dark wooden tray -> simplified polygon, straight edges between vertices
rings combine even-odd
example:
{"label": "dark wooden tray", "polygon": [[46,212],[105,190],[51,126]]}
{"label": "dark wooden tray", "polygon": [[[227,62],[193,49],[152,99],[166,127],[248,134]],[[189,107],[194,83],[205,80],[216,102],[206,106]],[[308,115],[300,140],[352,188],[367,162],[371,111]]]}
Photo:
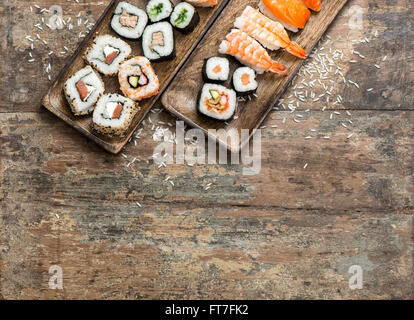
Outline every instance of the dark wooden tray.
{"label": "dark wooden tray", "polygon": [[[282,50],[273,53],[268,51],[273,58],[286,66],[289,76],[285,77],[269,73],[258,76],[259,87],[257,92],[258,98],[239,103],[239,107],[236,114],[239,118],[231,120],[226,123],[205,117],[197,112],[197,94],[203,85],[202,74],[203,59],[213,56],[217,56],[219,45],[226,35],[233,27],[234,21],[242,12],[247,5],[257,8],[259,0],[231,0],[227,7],[221,13],[216,22],[208,32],[190,58],[164,94],[162,98],[162,103],[166,109],[192,126],[201,129],[210,137],[217,140],[231,151],[238,152],[249,140],[264,120],[274,105],[301,67],[303,60],[297,58]],[[291,40],[295,41],[310,53],[343,6],[348,0],[326,0],[322,2],[323,9],[318,13],[314,13],[304,29],[295,35],[291,35]],[[207,132],[211,129],[225,129],[230,137],[235,133],[241,138],[241,130],[246,129],[250,130],[250,138],[241,141],[237,146],[230,146],[228,136]],[[240,64],[236,60],[231,58],[231,71],[235,70]],[[230,88],[230,80],[225,84]]]}
{"label": "dark wooden tray", "polygon": [[[110,21],[112,17],[113,11],[120,0],[113,0],[98,20],[94,28],[80,45],[58,76],[56,80],[42,100],[44,107],[50,111],[90,139],[94,141],[108,151],[112,153],[119,153],[152,107],[164,91],[185,61],[200,41],[215,19],[225,6],[229,0],[220,0],[218,5],[213,8],[197,8],[200,16],[200,22],[197,28],[190,35],[184,35],[174,30],[177,50],[177,55],[175,59],[171,61],[152,64],[157,75],[160,81],[160,92],[156,97],[139,102],[140,110],[135,117],[130,129],[124,137],[119,137],[109,138],[105,136],[96,134],[91,127],[91,116],[79,117],[73,115],[63,93],[62,89],[65,82],[71,75],[86,65],[82,57],[88,47],[91,43],[94,36],[108,34],[119,37],[110,27]],[[102,76],[105,83],[105,88],[107,93],[120,93],[118,79],[117,77],[110,77]],[[141,40],[135,41],[124,40],[132,46],[133,56],[142,55]],[[144,9],[147,2],[146,0],[129,0],[128,2]]]}

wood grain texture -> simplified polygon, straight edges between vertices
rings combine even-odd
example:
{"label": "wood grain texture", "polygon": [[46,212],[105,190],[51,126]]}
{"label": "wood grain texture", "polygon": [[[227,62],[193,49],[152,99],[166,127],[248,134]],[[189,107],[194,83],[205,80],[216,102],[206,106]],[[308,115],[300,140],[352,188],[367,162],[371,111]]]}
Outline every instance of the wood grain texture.
{"label": "wood grain texture", "polygon": [[[33,25],[41,20],[37,12],[31,13],[26,0],[0,0],[0,74],[0,298],[146,299],[202,298],[291,299],[414,299],[414,206],[413,103],[414,29],[409,27],[414,18],[411,0],[350,0],[327,32],[332,39],[331,47],[349,53],[354,48],[367,58],[348,57],[342,66],[345,77],[358,81],[363,90],[343,85],[334,76],[334,93],[343,95],[344,101],[323,112],[321,103],[310,101],[301,111],[306,119],[296,124],[292,118],[299,112],[274,111],[266,118],[262,132],[262,171],[258,176],[244,177],[240,165],[189,166],[175,165],[160,169],[152,160],[152,153],[158,143],[153,141],[152,123],[174,123],[175,118],[166,112],[149,114],[142,125],[142,138],[126,146],[123,152],[129,159],[109,154],[41,107],[41,99],[50,85],[44,72],[47,62],[52,61],[52,78],[56,77],[67,56],[59,54],[63,44],[74,51],[78,43],[77,32],[71,33],[66,30],[39,33],[50,45],[35,44],[35,63],[27,63],[28,45],[24,35],[37,33]],[[65,18],[74,17],[79,13],[94,23],[109,0],[88,0],[77,5],[74,1],[38,0],[37,5],[48,8],[57,3],[63,7]],[[349,267],[356,264],[364,268],[364,289],[351,291],[348,286]],[[50,290],[48,269],[55,263],[63,267],[64,290]],[[362,8],[364,29],[351,29],[348,23],[354,6]],[[353,138],[346,139],[350,131],[339,124],[347,118],[345,110],[351,112]],[[310,140],[306,140],[311,128],[319,130]],[[282,97],[287,100],[294,90],[290,87]],[[174,180],[175,187],[164,181],[169,176]],[[330,120],[330,114],[335,111],[342,113]],[[126,167],[135,156],[138,160],[132,166]],[[47,56],[49,49],[55,52],[51,57]],[[350,59],[358,60],[357,64],[348,63]],[[360,43],[367,36],[370,43]],[[16,78],[16,71],[26,76]],[[208,183],[213,183],[212,188],[205,190]],[[315,94],[323,89],[314,87]],[[311,113],[302,112],[307,107]]]}
{"label": "wood grain texture", "polygon": [[[70,107],[63,94],[63,87],[67,79],[86,65],[84,59],[85,52],[92,45],[93,37],[108,34],[118,37],[109,25],[112,18],[114,9],[121,0],[114,0],[105,10],[102,16],[97,22],[95,27],[85,39],[64,68],[51,88],[48,93],[42,100],[44,106],[50,111],[90,139],[111,153],[119,153],[131,137],[138,126],[145,117],[158,98],[163,92],[170,81],[175,75],[186,58],[191,52],[198,42],[216,15],[222,8],[226,4],[227,0],[222,0],[218,5],[213,8],[198,8],[200,18],[200,22],[196,29],[189,35],[184,35],[174,29],[174,34],[176,46],[176,58],[171,61],[166,61],[158,63],[153,63],[152,65],[159,79],[160,87],[159,94],[151,98],[139,102],[139,110],[134,118],[129,129],[123,137],[110,137],[96,133],[92,128],[92,120],[91,116],[81,117],[76,116],[71,112]],[[105,93],[118,93],[122,94],[119,87],[118,77],[112,77],[102,76],[105,84]],[[131,41],[124,39],[132,48],[132,56],[139,56],[143,55],[142,51],[141,40],[137,41]],[[130,2],[141,8],[145,8],[147,1],[141,0],[136,0]]]}
{"label": "wood grain texture", "polygon": [[[307,129],[305,124],[297,127],[291,120],[284,128],[264,130],[262,171],[258,176],[249,178],[241,174],[242,166],[197,166],[193,168],[174,165],[161,170],[151,163],[151,151],[156,145],[149,134],[143,135],[139,148],[128,150],[129,159],[138,157],[139,161],[127,168],[125,159],[115,156],[100,157],[101,149],[79,135],[70,136],[72,129],[59,122],[47,121],[52,115],[32,113],[1,115],[3,176],[0,192],[2,196],[2,253],[1,292],[5,298],[123,298],[128,299],[177,298],[263,298],[267,299],[284,298],[412,298],[413,266],[412,262],[413,242],[413,139],[414,118],[411,112],[357,112],[353,119],[359,123],[355,140],[345,143],[346,133],[338,132],[321,113],[315,113],[309,121],[317,123],[334,137],[332,141],[311,144],[303,138]],[[365,271],[364,290],[351,291],[348,287],[348,268],[354,264],[362,265]],[[64,291],[48,290],[48,268],[54,264],[61,265],[64,273]],[[273,113],[265,124],[280,123],[279,116]],[[168,175],[175,181],[175,188],[164,181]],[[210,190],[204,191],[206,183],[214,183]],[[302,170],[305,160],[310,164],[307,170]],[[136,206],[138,200],[144,208]]]}
{"label": "wood grain texture", "polygon": [[[290,76],[285,77],[269,73],[257,76],[258,85],[257,98],[243,102],[239,102],[239,106],[236,112],[237,117],[226,122],[217,121],[200,114],[197,110],[198,99],[194,92],[199,92],[203,86],[202,67],[205,59],[210,57],[219,55],[218,49],[221,42],[234,26],[234,21],[243,11],[247,5],[257,8],[257,0],[231,1],[228,6],[218,18],[219,23],[214,25],[171,85],[163,95],[162,102],[165,107],[176,116],[184,120],[190,125],[201,129],[212,138],[216,140],[233,152],[239,152],[241,147],[247,143],[249,139],[241,140],[239,144],[233,145],[228,141],[228,136],[236,136],[241,137],[241,130],[247,130],[251,132],[250,138],[261,125],[275,103],[284,91],[302,65],[303,61],[283,50],[271,54],[272,58],[287,67],[286,73]],[[291,37],[292,41],[299,43],[307,52],[311,51],[344,5],[347,0],[334,0],[325,2],[321,12],[312,15],[305,28],[296,35]],[[240,64],[235,59],[231,58],[231,74]],[[213,133],[208,130],[225,129],[228,134]],[[226,84],[231,87],[231,77]]]}

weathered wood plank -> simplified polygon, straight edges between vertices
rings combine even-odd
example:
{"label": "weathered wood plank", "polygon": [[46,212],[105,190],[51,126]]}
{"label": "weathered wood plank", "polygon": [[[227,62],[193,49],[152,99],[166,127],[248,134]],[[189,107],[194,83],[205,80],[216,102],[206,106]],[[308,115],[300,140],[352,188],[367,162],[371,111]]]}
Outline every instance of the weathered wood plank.
{"label": "weathered wood plank", "polygon": [[[351,131],[339,125],[349,118],[338,114],[332,121],[326,112],[312,113],[300,123],[292,121],[292,114],[285,112],[273,112],[267,121],[267,129],[263,129],[261,172],[257,175],[249,177],[242,174],[243,165],[228,166],[212,165],[191,167],[174,165],[159,169],[153,162],[152,156],[157,143],[152,140],[152,123],[146,122],[144,139],[137,140],[137,148],[131,144],[126,150],[129,159],[107,155],[57,121],[51,121],[48,114],[2,114],[3,174],[2,192],[9,193],[11,198],[27,197],[32,200],[40,198],[46,200],[53,194],[62,199],[115,199],[145,200],[151,203],[164,203],[189,202],[191,206],[241,205],[292,208],[354,210],[361,208],[407,208],[414,207],[413,189],[413,135],[414,114],[410,112],[356,112],[352,114],[353,125],[348,124],[354,134],[351,139],[347,139]],[[169,175],[175,182],[175,187],[164,181]],[[138,160],[132,166],[126,166],[135,156]],[[214,184],[206,193],[204,189],[209,182]],[[271,128],[275,124],[279,128]]]}
{"label": "weathered wood plank", "polygon": [[[53,298],[86,299],[104,298],[127,299],[185,299],[189,298],[226,299],[246,298],[250,299],[355,298],[369,299],[400,298],[413,298],[412,277],[412,249],[413,219],[412,212],[389,212],[383,213],[350,211],[343,215],[327,216],[315,212],[244,208],[220,209],[207,208],[191,209],[169,205],[140,208],[123,203],[82,200],[74,200],[60,204],[40,201],[35,203],[17,203],[6,205],[8,213],[2,217],[7,227],[1,232],[8,240],[2,243],[3,259],[1,290],[4,298]],[[348,288],[349,268],[353,265],[360,265],[364,271],[364,289],[352,291]],[[56,264],[63,268],[63,291],[48,289],[49,267]]]}

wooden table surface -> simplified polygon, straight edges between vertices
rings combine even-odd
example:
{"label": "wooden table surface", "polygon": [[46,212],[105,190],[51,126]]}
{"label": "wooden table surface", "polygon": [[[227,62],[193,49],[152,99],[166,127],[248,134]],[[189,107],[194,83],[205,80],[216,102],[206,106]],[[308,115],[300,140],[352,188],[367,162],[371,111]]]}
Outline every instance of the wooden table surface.
{"label": "wooden table surface", "polygon": [[[153,112],[142,127],[141,138],[127,145],[122,155],[114,156],[105,152],[42,108],[40,101],[50,85],[45,68],[51,62],[51,79],[55,77],[79,42],[79,32],[84,32],[88,23],[96,21],[108,1],[91,1],[37,0],[39,8],[61,5],[65,20],[72,16],[73,30],[40,30],[35,27],[44,16],[46,23],[51,15],[22,0],[3,0],[0,5],[0,92],[1,172],[0,283],[0,298],[94,299],[99,298],[133,299],[242,298],[250,299],[353,298],[371,299],[386,298],[413,298],[414,188],[414,102],[413,3],[409,0],[384,1],[350,0],[327,33],[329,37],[318,48],[318,53],[342,50],[344,57],[341,67],[342,75],[358,84],[344,84],[339,73],[332,77],[333,101],[340,95],[341,103],[331,103],[322,112],[322,101],[313,101],[294,113],[280,107],[269,115],[262,131],[262,169],[259,175],[244,176],[241,165],[170,165],[160,169],[151,159],[158,142],[153,141],[154,127],[163,123],[174,123],[175,119],[166,112]],[[363,290],[351,290],[348,283],[351,265],[359,265],[363,270]],[[59,265],[63,271],[63,290],[49,289],[49,267]],[[288,102],[299,86],[300,78],[283,96]],[[26,34],[34,38],[34,50],[30,49]],[[357,29],[360,11],[364,30]],[[80,11],[81,26],[76,17]],[[165,181],[168,176],[175,184]]]}

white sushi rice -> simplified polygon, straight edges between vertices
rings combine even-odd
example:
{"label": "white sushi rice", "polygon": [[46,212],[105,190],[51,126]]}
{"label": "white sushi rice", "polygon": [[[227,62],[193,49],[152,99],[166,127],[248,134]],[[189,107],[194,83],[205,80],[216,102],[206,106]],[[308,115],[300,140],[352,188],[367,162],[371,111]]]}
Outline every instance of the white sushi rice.
{"label": "white sushi rice", "polygon": [[[86,61],[100,72],[106,75],[116,75],[118,72],[120,63],[121,63],[131,56],[132,49],[127,43],[120,39],[109,35],[105,35],[103,36],[99,36],[94,39],[94,44],[88,50],[85,57]],[[106,55],[109,55],[113,50],[118,51],[118,56],[109,64],[105,63]]]}
{"label": "white sushi rice", "polygon": [[[126,2],[123,1],[119,3],[114,12],[114,15],[111,21],[111,26],[114,31],[119,35],[126,38],[131,39],[139,39],[142,35],[143,32],[148,22],[148,17],[145,11],[137,7]],[[120,20],[123,13],[124,12],[130,15],[133,15],[138,17],[137,25],[134,28],[125,26],[122,25]]]}
{"label": "white sushi rice", "polygon": [[[202,87],[199,103],[199,111],[203,114],[212,118],[225,121],[233,117],[237,107],[237,99],[236,92],[233,90],[220,85],[207,83]],[[224,112],[220,113],[214,109],[208,110],[208,106],[205,104],[205,100],[210,99],[210,90],[216,90],[227,95],[229,99],[229,103],[230,107]]]}
{"label": "white sushi rice", "polygon": [[[190,4],[186,2],[182,2],[175,6],[173,13],[171,15],[170,20],[171,24],[181,29],[183,29],[187,27],[192,21],[192,19],[196,12],[194,7]],[[186,13],[187,19],[178,25],[174,22],[178,20],[180,15],[185,9]]]}
{"label": "white sushi rice", "polygon": [[[219,57],[211,57],[206,61],[205,70],[206,75],[208,79],[215,81],[225,81],[229,78],[230,70],[230,66],[229,61],[227,58]],[[213,70],[218,66],[219,66],[221,70],[219,73],[215,73]]]}
{"label": "white sushi rice", "polygon": [[[165,57],[169,56],[173,53],[175,48],[174,37],[173,29],[170,23],[166,22],[160,22],[147,26],[143,35],[142,44],[144,55],[150,60],[159,60]],[[163,37],[163,45],[153,45],[153,38],[155,33],[162,33]]]}
{"label": "white sushi rice", "polygon": [[[254,70],[248,67],[241,67],[237,69],[236,69],[233,75],[233,84],[236,91],[241,93],[254,91],[258,88],[258,84],[256,80],[256,74]],[[242,82],[242,78],[244,74],[248,74],[250,80],[248,84],[246,85],[245,86]]]}
{"label": "white sushi rice", "polygon": [[282,24],[286,29],[296,33],[297,32],[300,30],[296,27],[279,19],[278,17],[274,16],[272,12],[263,4],[262,0],[259,3],[259,10],[266,16],[273,20],[278,22]]}
{"label": "white sushi rice", "polygon": [[[104,84],[102,80],[98,74],[89,66],[87,66],[76,73],[65,82],[64,88],[64,92],[67,100],[71,107],[72,111],[75,115],[84,115],[88,114],[94,110],[94,106],[97,101],[104,92]],[[86,85],[90,91],[88,96],[85,101],[82,100],[76,87],[76,85],[79,81],[83,81]]]}
{"label": "white sushi rice", "polygon": [[[93,115],[93,126],[95,130],[101,133],[111,135],[121,135],[127,131],[138,109],[135,103],[130,99],[118,94],[106,94],[100,98],[96,105]],[[114,108],[120,103],[123,107],[120,118],[118,119],[113,119],[112,116]]]}
{"label": "white sushi rice", "polygon": [[146,8],[147,13],[150,19],[153,23],[161,21],[169,17],[173,11],[173,7],[172,3],[168,0],[150,0],[147,5]]}

